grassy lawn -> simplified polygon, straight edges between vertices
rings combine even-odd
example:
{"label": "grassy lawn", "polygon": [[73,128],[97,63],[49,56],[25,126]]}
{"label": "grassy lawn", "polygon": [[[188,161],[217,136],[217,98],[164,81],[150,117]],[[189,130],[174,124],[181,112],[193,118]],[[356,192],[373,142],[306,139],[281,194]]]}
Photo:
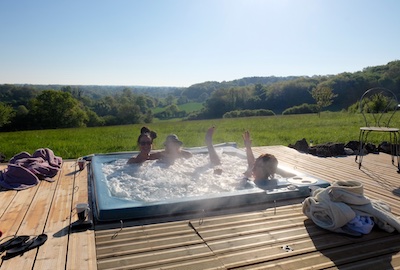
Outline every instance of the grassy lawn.
{"label": "grassy lawn", "polygon": [[[180,110],[185,111],[187,112],[185,113],[190,113],[192,112],[201,110],[203,108],[203,104],[202,103],[192,102],[190,103],[186,103],[181,105],[177,105]],[[155,113],[158,113],[165,110],[167,108],[163,107],[157,107],[152,110],[154,114]]]}
{"label": "grassy lawn", "polygon": [[[257,117],[229,119],[221,119],[194,121],[157,122],[146,125],[151,129],[157,132],[158,137],[155,141],[155,149],[163,148],[164,138],[171,133],[176,133],[184,143],[185,147],[203,146],[205,133],[208,127],[213,125],[217,127],[213,143],[232,142],[237,142],[239,147],[243,147],[242,134],[245,130],[249,130],[253,139],[253,146],[282,145],[294,144],[298,140],[304,138],[308,141],[313,140],[314,144],[330,142],[339,142],[346,143],[352,140],[358,140],[359,128],[363,123],[361,115],[336,112],[323,112],[320,117],[316,115],[300,115]],[[6,155],[7,159],[22,151],[32,153],[39,148],[51,148],[55,154],[65,159],[72,159],[94,153],[104,153],[137,150],[136,140],[143,125],[134,125],[88,128],[9,132],[0,133],[0,152]],[[385,134],[378,134],[372,133],[368,140],[376,144],[389,139]],[[400,115],[396,114],[392,122],[396,126],[400,126]]]}

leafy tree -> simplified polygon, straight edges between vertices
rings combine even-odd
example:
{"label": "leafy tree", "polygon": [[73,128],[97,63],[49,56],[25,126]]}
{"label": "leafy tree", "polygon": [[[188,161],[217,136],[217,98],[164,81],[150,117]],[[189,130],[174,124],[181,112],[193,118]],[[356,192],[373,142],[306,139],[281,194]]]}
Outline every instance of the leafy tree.
{"label": "leafy tree", "polygon": [[218,118],[222,117],[224,113],[235,109],[230,106],[231,102],[229,100],[230,98],[228,94],[228,90],[226,89],[221,89],[216,91],[215,91],[210,98],[206,101],[205,106],[205,114],[210,116],[208,117],[213,118]]}
{"label": "leafy tree", "polygon": [[239,109],[247,109],[253,93],[255,87],[232,87],[228,88],[220,89],[212,93],[211,97],[206,101],[205,106],[205,112],[212,118],[218,118],[223,116],[227,112]]}
{"label": "leafy tree", "polygon": [[294,106],[305,103],[311,103],[313,100],[309,93],[318,83],[318,79],[314,78],[307,78],[297,78],[291,81],[278,82],[267,87],[267,93],[262,108],[266,109],[270,109],[277,113],[283,112],[286,108]]}
{"label": "leafy tree", "polygon": [[151,123],[153,120],[153,115],[151,110],[149,109],[146,113],[144,117],[144,122],[147,123]]}
{"label": "leafy tree", "polygon": [[390,111],[391,110],[395,110],[398,105],[393,102],[393,100],[382,94],[378,93],[368,98],[365,98],[365,100],[363,103],[364,106],[363,110],[367,113],[377,113],[385,110],[386,109]]}
{"label": "leafy tree", "polygon": [[384,95],[378,93],[369,97],[365,97],[361,105],[359,101],[358,101],[353,104],[347,108],[347,111],[352,113],[356,113],[360,112],[360,105],[363,106],[362,110],[366,113],[377,113],[385,110],[385,108],[390,111],[398,109],[396,108],[399,104],[395,104],[395,102]]}
{"label": "leafy tree", "polygon": [[185,96],[180,96],[177,101],[177,104],[180,105],[184,104],[189,102],[188,98]]}
{"label": "leafy tree", "polygon": [[117,115],[119,124],[133,124],[140,123],[142,119],[142,115],[139,106],[135,104],[121,104],[123,105],[119,106],[119,110]]}
{"label": "leafy tree", "polygon": [[131,100],[138,105],[142,114],[146,114],[146,113],[148,109],[148,105],[151,104],[150,100],[148,99],[143,95],[139,96],[136,97]]}
{"label": "leafy tree", "polygon": [[86,124],[88,127],[92,127],[101,126],[105,125],[105,120],[97,115],[95,112],[87,108],[85,110],[88,117],[88,120]]}
{"label": "leafy tree", "polygon": [[337,110],[348,107],[361,97],[362,94],[369,88],[376,84],[376,78],[362,73],[355,73],[353,74],[345,72],[329,78],[324,82],[324,85],[330,87],[338,96],[332,104],[331,107]]}
{"label": "leafy tree", "polygon": [[205,101],[204,98],[206,96],[210,96],[212,92],[213,92],[223,87],[220,83],[214,81],[212,82],[208,81],[210,82],[206,82],[192,85],[184,90],[181,95],[185,95],[189,100],[201,102]]}
{"label": "leafy tree", "polygon": [[97,115],[101,116],[112,115],[116,115],[118,110],[117,107],[117,103],[114,98],[110,96],[107,96],[96,102],[95,103],[92,109]]}
{"label": "leafy tree", "polygon": [[174,96],[170,95],[168,95],[165,100],[165,101],[167,105],[171,105],[174,104],[175,100]]}
{"label": "leafy tree", "polygon": [[35,97],[40,93],[40,91],[30,86],[18,86],[14,85],[4,84],[5,85],[0,85],[0,100],[5,103],[8,104],[14,108],[15,108],[20,105],[22,105],[27,106],[30,100]]}
{"label": "leafy tree", "polygon": [[82,96],[83,95],[83,91],[77,87],[65,86],[61,88],[61,91],[64,92],[68,92],[75,98],[79,100]]}
{"label": "leafy tree", "polygon": [[158,102],[160,102],[156,99],[151,97],[146,96],[142,96],[145,98],[146,106],[148,108],[155,108]]}
{"label": "leafy tree", "polygon": [[88,120],[87,114],[81,109],[78,101],[72,97],[72,95],[68,92],[64,92],[52,90],[44,90],[35,98],[31,100],[30,105],[29,115],[32,120],[33,128],[42,129],[57,128],[80,127],[85,126],[85,124]]}
{"label": "leafy tree", "polygon": [[316,102],[318,112],[318,116],[320,116],[320,111],[321,113],[322,108],[327,107],[332,104],[333,100],[338,95],[333,93],[331,88],[327,86],[323,85],[320,84],[311,91],[312,96]]}
{"label": "leafy tree", "polygon": [[256,84],[254,87],[254,92],[255,96],[259,98],[260,100],[264,100],[266,95],[266,89],[260,84]]}
{"label": "leafy tree", "polygon": [[27,128],[26,125],[30,120],[28,117],[29,113],[29,110],[23,105],[19,105],[15,110],[15,114],[13,118],[11,120],[10,118],[10,123],[9,123],[3,127],[3,129],[8,131],[23,130]]}
{"label": "leafy tree", "polygon": [[1,102],[0,103],[0,127],[4,126],[6,124],[10,123],[10,120],[15,116],[15,112],[12,107]]}
{"label": "leafy tree", "polygon": [[168,116],[170,117],[174,117],[179,111],[179,107],[175,104],[173,104],[169,106],[164,110],[166,111]]}
{"label": "leafy tree", "polygon": [[387,107],[388,107],[389,102],[388,98],[381,94],[377,94],[371,97],[371,103],[372,103],[370,107],[371,113],[376,113],[382,111]]}
{"label": "leafy tree", "polygon": [[204,102],[209,98],[209,94],[208,94],[204,92],[204,93],[201,94],[198,99],[199,102]]}

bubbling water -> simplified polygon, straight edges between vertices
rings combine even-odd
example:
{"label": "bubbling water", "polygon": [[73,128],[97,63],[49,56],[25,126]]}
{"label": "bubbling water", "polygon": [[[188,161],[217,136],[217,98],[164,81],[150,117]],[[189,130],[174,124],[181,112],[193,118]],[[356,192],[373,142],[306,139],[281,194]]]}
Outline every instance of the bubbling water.
{"label": "bubbling water", "polygon": [[151,202],[188,197],[207,195],[234,191],[243,187],[243,173],[247,168],[247,161],[241,157],[220,151],[218,153],[223,163],[217,167],[222,169],[222,174],[219,175],[214,173],[215,167],[211,166],[208,154],[194,154],[193,157],[186,159],[178,159],[172,164],[166,164],[159,160],[153,160],[147,161],[141,164],[126,164],[127,159],[119,159],[102,165],[102,169],[109,189],[112,196],[124,199],[139,201]]}

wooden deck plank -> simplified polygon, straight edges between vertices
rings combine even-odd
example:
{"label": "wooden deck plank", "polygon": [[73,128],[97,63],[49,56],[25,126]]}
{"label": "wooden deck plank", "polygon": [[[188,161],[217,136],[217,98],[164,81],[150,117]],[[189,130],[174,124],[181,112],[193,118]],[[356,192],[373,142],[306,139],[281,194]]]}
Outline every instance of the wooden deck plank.
{"label": "wooden deck plank", "polygon": [[[260,246],[256,248],[248,248],[233,252],[227,252],[222,254],[218,254],[218,258],[222,261],[227,268],[233,268],[254,269],[255,265],[259,265],[261,269],[302,269],[306,269],[312,266],[316,269],[341,265],[356,261],[360,261],[374,257],[380,257],[375,260],[379,260],[382,255],[392,255],[398,253],[400,246],[398,243],[399,236],[386,234],[386,238],[380,233],[367,237],[356,239],[344,236],[342,237],[331,233],[313,238],[307,238],[286,242],[293,251],[286,252],[283,248],[283,243],[279,241],[270,245]],[[377,237],[372,240],[372,236]]]}
{"label": "wooden deck plank", "polygon": [[96,230],[95,235],[96,233],[96,241],[99,242],[106,241],[117,233],[118,235],[118,239],[122,239],[133,236],[138,237],[147,237],[150,235],[157,235],[162,234],[170,236],[170,235],[174,235],[179,231],[186,232],[184,231],[190,230],[189,226],[187,221],[178,221],[171,223],[166,223],[152,224],[139,226],[125,227],[126,222],[122,224],[122,230],[120,223],[118,228],[107,230]]}
{"label": "wooden deck plank", "polygon": [[[76,200],[81,200],[82,195],[86,197],[85,201],[88,201],[87,182],[87,176],[83,173],[76,182],[74,163],[66,161],[57,177],[59,179],[54,183],[48,183],[43,181],[37,186],[23,191],[19,191],[11,203],[5,214],[1,219],[1,224],[4,224],[4,228],[12,227],[13,224],[20,224],[14,231],[8,230],[8,232],[22,234],[37,235],[43,232],[48,235],[48,239],[46,243],[38,249],[27,252],[22,257],[16,257],[2,263],[1,269],[9,269],[10,265],[17,268],[12,269],[65,269],[97,269],[96,260],[94,235],[94,231],[74,233],[72,237],[69,234],[69,227],[71,215],[76,216],[71,211],[73,195],[74,187],[74,183],[80,186],[79,195],[75,196]],[[67,250],[71,251],[72,256],[67,257]],[[87,242],[84,253],[81,248],[85,247],[84,242]],[[69,242],[74,243],[75,238],[75,245],[69,246]],[[16,191],[5,191],[11,194]],[[87,237],[82,237],[83,233]]]}
{"label": "wooden deck plank", "polygon": [[159,268],[164,265],[172,265],[179,266],[186,263],[190,265],[197,260],[212,262],[213,266],[209,269],[223,269],[223,265],[217,260],[215,258],[209,248],[204,244],[197,244],[195,245],[191,245],[146,252],[135,253],[124,256],[112,257],[98,261],[98,269],[134,269]]}
{"label": "wooden deck plank", "polygon": [[[2,227],[3,237],[11,236],[17,234],[25,215],[28,208],[31,202],[37,191],[39,186],[35,186],[26,190],[18,191],[7,209],[6,213],[3,214],[0,220],[0,223]],[[15,191],[10,191],[13,192]]]}
{"label": "wooden deck plank", "polygon": [[280,219],[272,222],[249,223],[238,226],[226,226],[225,228],[221,228],[212,230],[203,231],[199,229],[199,232],[203,239],[208,240],[206,241],[211,241],[215,239],[223,239],[226,235],[231,236],[247,234],[262,233],[266,233],[267,229],[269,231],[279,228],[281,229],[286,228],[290,228],[296,224],[301,224],[305,221],[303,216],[298,217],[294,218],[289,217],[284,220]]}
{"label": "wooden deck plank", "polygon": [[145,229],[142,227],[136,230],[131,228],[122,231],[117,234],[116,233],[104,235],[100,235],[96,237],[97,249],[97,258],[100,259],[107,258],[113,256],[122,256],[133,252],[137,253],[142,252],[152,251],[189,245],[199,244],[204,243],[193,230],[187,222],[179,222],[176,224],[170,224],[163,224],[163,226],[147,226]]}
{"label": "wooden deck plank", "polygon": [[205,257],[201,258],[193,258],[190,260],[181,261],[177,261],[170,263],[163,262],[162,266],[158,265],[154,266],[139,268],[134,268],[132,269],[149,270],[157,270],[161,269],[166,270],[189,270],[187,269],[194,270],[211,270],[226,269],[224,266],[213,257]]}
{"label": "wooden deck plank", "polygon": [[100,260],[111,257],[110,256],[111,253],[113,257],[118,256],[123,256],[131,254],[129,253],[134,253],[150,251],[166,249],[173,248],[178,246],[187,245],[192,245],[202,243],[202,242],[197,235],[193,233],[194,234],[189,235],[185,235],[166,238],[167,237],[160,238],[146,239],[139,241],[134,239],[130,242],[122,244],[118,244],[118,242],[112,245],[107,246],[102,248],[100,247],[97,248],[98,259]]}
{"label": "wooden deck plank", "polygon": [[49,215],[44,229],[44,233],[47,234],[48,238],[47,242],[40,248],[40,253],[38,253],[34,267],[34,269],[51,269],[52,267],[55,269],[62,269],[66,265],[68,241],[68,229],[70,221],[71,205],[73,186],[73,175],[70,174],[74,171],[70,168],[69,163],[64,163],[62,170],[59,174],[58,184],[49,211]]}
{"label": "wooden deck plank", "polygon": [[[398,253],[400,249],[399,239],[399,235],[387,235],[382,237],[378,237],[374,239],[369,238],[359,239],[363,241],[356,242],[327,249],[318,249],[313,251],[309,250],[295,250],[302,247],[294,245],[294,252],[288,252],[286,255],[274,260],[275,259],[264,260],[263,262],[246,265],[234,269],[286,269],[290,270],[307,269],[338,269],[394,269],[392,263],[392,257],[399,257]],[[320,240],[320,244],[326,244],[330,238]],[[317,248],[323,248],[322,245]]]}
{"label": "wooden deck plank", "polygon": [[160,265],[165,269],[224,269],[223,265],[215,258],[210,250],[189,224],[188,221],[175,221],[177,222],[155,224],[117,229],[96,231],[97,260],[99,269],[159,269]]}
{"label": "wooden deck plank", "polygon": [[[270,221],[266,220],[259,230],[255,232],[244,227],[239,229],[234,223],[227,224],[225,228],[221,227],[219,234],[219,239],[206,241],[208,245],[213,252],[224,263],[227,268],[234,267],[240,267],[243,265],[252,265],[249,269],[256,265],[261,261],[276,261],[282,254],[283,248],[286,244],[298,252],[293,254],[305,253],[303,261],[308,260],[309,253],[324,250],[341,250],[349,244],[358,243],[362,241],[376,244],[383,237],[390,237],[393,235],[379,230],[361,238],[352,238],[335,234],[318,227],[304,216],[303,221],[293,222],[291,226],[287,227],[283,226],[269,226]],[[281,269],[298,269],[299,265],[297,264],[291,268],[286,266]],[[206,234],[204,230],[199,230],[201,236]],[[267,263],[263,263],[259,269],[266,267]],[[241,222],[242,217],[237,215],[238,220]],[[212,229],[212,226],[208,225],[209,228],[205,230]],[[272,266],[276,267],[275,262]],[[280,251],[275,254],[274,251]],[[206,235],[203,239],[207,239]],[[309,265],[312,261],[308,261]]]}
{"label": "wooden deck plank", "polygon": [[[17,191],[13,190],[0,190],[0,203],[1,201],[0,208],[0,218],[1,218],[10,206],[10,205],[17,193]],[[3,225],[0,229],[0,230],[4,230]]]}
{"label": "wooden deck plank", "polygon": [[[53,182],[41,181],[37,186],[23,191],[23,192],[27,194],[35,191],[34,196],[29,198],[22,199],[18,197],[19,193],[15,198],[17,203],[23,201],[24,203],[20,213],[14,213],[18,216],[17,219],[24,218],[15,234],[22,235],[27,235],[34,236],[42,234],[47,220],[48,214],[58,181]],[[35,262],[36,255],[42,253],[43,246],[40,247],[26,252],[25,251],[24,256],[15,257],[9,260],[3,261],[1,267],[5,269],[31,269]],[[58,174],[55,179],[59,178]]]}
{"label": "wooden deck plank", "polygon": [[[398,254],[389,254],[387,255],[383,255],[379,257],[375,257],[371,259],[367,259],[346,264],[347,265],[341,265],[340,268],[342,270],[348,270],[369,269],[388,269],[392,270],[396,269],[400,269],[400,255]],[[330,270],[338,269],[338,267],[334,266],[336,267],[331,267],[325,269]]]}
{"label": "wooden deck plank", "polygon": [[[67,260],[67,269],[97,269],[94,227],[88,230],[80,232],[72,232],[69,236],[69,240]],[[78,170],[77,162],[73,161],[70,165],[73,170],[74,183],[72,203],[70,210],[71,217],[70,218],[71,223],[75,222],[77,218],[75,207],[78,203],[85,202],[90,202],[89,198],[88,179],[88,173],[87,168],[81,171]],[[89,213],[91,219],[93,218],[91,213]]]}

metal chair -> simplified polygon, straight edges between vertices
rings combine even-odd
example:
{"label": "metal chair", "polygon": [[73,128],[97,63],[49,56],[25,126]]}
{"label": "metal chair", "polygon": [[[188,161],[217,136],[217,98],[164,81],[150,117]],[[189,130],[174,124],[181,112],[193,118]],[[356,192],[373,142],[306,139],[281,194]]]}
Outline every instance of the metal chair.
{"label": "metal chair", "polygon": [[[359,138],[359,150],[354,160],[359,164],[359,170],[361,167],[364,153],[364,146],[368,139],[368,135],[372,132],[380,132],[389,133],[390,141],[389,140],[392,163],[395,166],[394,159],[396,155],[398,173],[400,173],[399,152],[399,128],[391,127],[390,123],[399,106],[396,95],[388,89],[380,87],[376,87],[368,90],[361,96],[359,103],[359,109],[365,121],[365,127],[360,127]],[[357,161],[359,157],[359,161]]]}

